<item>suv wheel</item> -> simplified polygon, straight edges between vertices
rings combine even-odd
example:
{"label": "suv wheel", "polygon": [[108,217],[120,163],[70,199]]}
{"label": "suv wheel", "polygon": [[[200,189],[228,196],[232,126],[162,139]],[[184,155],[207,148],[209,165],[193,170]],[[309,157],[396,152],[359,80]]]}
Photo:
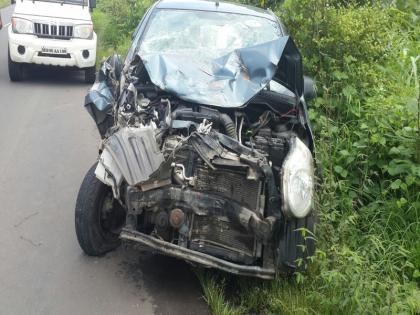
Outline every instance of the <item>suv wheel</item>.
{"label": "suv wheel", "polygon": [[23,66],[25,66],[21,63],[18,63],[11,60],[9,48],[8,50],[8,65],[9,77],[11,81],[15,81],[14,82],[23,80]]}
{"label": "suv wheel", "polygon": [[85,70],[85,83],[92,84],[95,82],[96,76],[96,67],[94,66],[86,69]]}
{"label": "suv wheel", "polygon": [[85,177],[79,191],[76,203],[75,214],[75,225],[77,238],[81,247],[86,254],[92,256],[99,256],[115,249],[120,245],[120,241],[119,236],[121,229],[125,222],[125,212],[121,205],[113,197],[112,189],[97,179],[95,174],[96,164],[90,168]]}

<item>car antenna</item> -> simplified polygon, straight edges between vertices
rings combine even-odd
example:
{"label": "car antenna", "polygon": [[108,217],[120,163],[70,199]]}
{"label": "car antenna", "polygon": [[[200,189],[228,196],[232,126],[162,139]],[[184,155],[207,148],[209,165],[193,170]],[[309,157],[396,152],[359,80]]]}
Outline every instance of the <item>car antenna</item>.
{"label": "car antenna", "polygon": [[219,0],[216,0],[215,4],[217,8],[218,6],[219,8]]}

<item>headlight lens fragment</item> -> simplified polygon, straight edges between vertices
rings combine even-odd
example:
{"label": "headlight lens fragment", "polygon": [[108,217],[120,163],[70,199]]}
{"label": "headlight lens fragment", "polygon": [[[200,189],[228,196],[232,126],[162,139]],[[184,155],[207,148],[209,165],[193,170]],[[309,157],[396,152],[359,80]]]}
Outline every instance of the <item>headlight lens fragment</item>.
{"label": "headlight lens fragment", "polygon": [[283,210],[286,216],[300,218],[306,217],[312,209],[314,189],[314,164],[312,155],[310,151],[302,141],[299,138],[295,137],[291,139],[291,145],[290,150],[283,164],[282,190]]}

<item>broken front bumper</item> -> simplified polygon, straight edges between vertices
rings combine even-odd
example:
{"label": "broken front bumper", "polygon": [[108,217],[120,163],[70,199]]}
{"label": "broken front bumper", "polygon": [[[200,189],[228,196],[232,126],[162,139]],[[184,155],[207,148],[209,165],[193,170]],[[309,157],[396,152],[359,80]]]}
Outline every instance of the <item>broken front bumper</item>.
{"label": "broken front bumper", "polygon": [[[236,202],[218,195],[183,188],[175,186],[169,186],[144,192],[134,187],[129,187],[126,194],[127,212],[126,226],[120,235],[122,239],[134,241],[149,247],[163,254],[186,260],[210,268],[217,268],[237,275],[252,276],[267,279],[273,278],[276,272],[273,264],[263,264],[264,268],[256,264],[256,261],[261,259],[261,244],[272,244],[277,220],[272,217],[264,218]],[[207,229],[217,229],[223,239],[219,244],[210,238],[193,239],[194,231],[193,224],[189,224],[179,228],[179,230],[189,231],[184,234],[188,235],[188,242],[175,244],[142,232],[137,224],[137,216],[141,215],[145,209],[158,209],[182,209],[183,215],[191,219],[190,223],[205,218],[212,220],[223,220],[226,230],[216,225],[211,227],[203,225],[195,226],[202,232]],[[236,238],[239,243],[248,240],[255,240],[259,251],[255,252],[258,257],[243,253],[243,260],[230,260],[224,255],[220,256],[217,250],[232,250],[233,243],[228,243]],[[240,253],[240,248],[236,249],[236,254]]]}
{"label": "broken front bumper", "polygon": [[168,209],[179,208],[183,209],[187,213],[192,213],[201,216],[220,216],[228,218],[230,221],[238,224],[251,233],[258,239],[263,242],[267,242],[272,238],[273,230],[276,220],[274,217],[262,218],[251,210],[235,202],[217,195],[182,188],[173,186],[142,192],[136,188],[128,188],[126,199],[128,210],[128,222],[130,222],[130,216],[134,216],[140,213],[144,207],[155,207],[153,206],[163,207]]}
{"label": "broken front bumper", "polygon": [[237,264],[206,254],[185,248],[153,237],[139,232],[126,229],[125,228],[119,236],[123,239],[137,242],[153,249],[163,254],[195,263],[208,268],[215,268],[238,275],[258,277],[264,279],[273,279],[276,273],[274,268],[264,268],[257,266],[250,266]]}

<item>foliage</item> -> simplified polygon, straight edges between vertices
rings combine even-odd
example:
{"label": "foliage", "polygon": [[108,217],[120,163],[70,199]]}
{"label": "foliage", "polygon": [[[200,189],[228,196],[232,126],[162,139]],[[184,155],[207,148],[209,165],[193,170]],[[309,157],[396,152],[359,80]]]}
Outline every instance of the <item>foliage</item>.
{"label": "foliage", "polygon": [[225,291],[224,291],[226,280],[224,276],[220,275],[210,275],[201,269],[196,269],[196,274],[198,278],[201,283],[203,290],[204,297],[211,309],[214,314],[223,315],[239,315],[243,314],[244,310],[240,307],[234,306],[225,300]]}
{"label": "foliage", "polygon": [[[0,8],[2,8],[6,7],[10,5],[10,1],[8,0],[0,0]],[[4,20],[3,23],[5,23]]]}
{"label": "foliage", "polygon": [[[319,191],[317,204],[319,220],[317,227],[318,248],[309,272],[290,279],[278,279],[270,281],[237,278],[222,274],[199,273],[206,299],[215,314],[289,314],[420,313],[420,118],[418,64],[420,26],[418,22],[417,1],[388,0],[384,1],[296,0],[276,1],[242,0],[243,3],[272,8],[283,20],[304,56],[305,71],[316,78],[319,97],[310,105],[310,115],[316,136],[318,166],[323,169],[323,182]],[[142,1],[102,0],[95,16],[96,27],[104,30],[101,37],[105,46],[120,49],[129,42],[130,33],[135,27],[148,4]]]}
{"label": "foliage", "polygon": [[417,71],[419,27],[412,23],[412,11],[403,6],[400,11],[394,3],[384,4],[319,0],[288,0],[277,10],[302,52],[307,73],[312,74],[317,79],[319,96],[311,106],[310,115],[316,133],[317,159],[323,170],[324,180],[318,195],[319,221],[317,228],[318,250],[308,274],[297,274],[295,279],[278,279],[272,282],[238,279],[238,293],[233,300],[245,313],[284,314],[347,314],[420,313],[420,293],[418,285],[420,278],[420,173],[419,94]]}
{"label": "foliage", "polygon": [[93,13],[93,19],[96,33],[98,34],[99,51],[98,56],[98,61],[116,51],[119,53],[124,55],[128,50],[131,43],[131,36],[136,27],[144,14],[153,2],[152,0],[144,0],[140,1],[134,0],[99,0],[97,9]]}

